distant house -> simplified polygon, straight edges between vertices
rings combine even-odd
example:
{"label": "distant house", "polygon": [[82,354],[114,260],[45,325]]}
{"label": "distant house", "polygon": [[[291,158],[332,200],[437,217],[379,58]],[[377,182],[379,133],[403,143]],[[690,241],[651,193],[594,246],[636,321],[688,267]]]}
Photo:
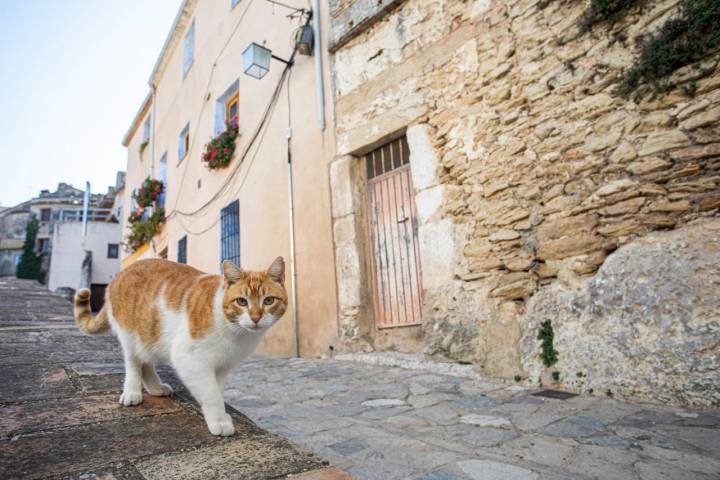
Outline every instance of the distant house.
{"label": "distant house", "polygon": [[119,257],[121,236],[121,226],[117,219],[119,214],[116,200],[118,193],[124,190],[124,172],[119,172],[116,181],[116,185],[109,188],[107,194],[96,194],[91,196],[89,206],[86,226],[83,220],[83,209],[63,212],[53,224],[52,237],[52,253],[49,266],[48,287],[53,291],[62,288],[75,290],[86,287],[92,290],[93,309],[97,310],[101,307],[106,286],[120,269]]}
{"label": "distant house", "polygon": [[14,276],[21,256],[24,242],[26,226],[31,216],[30,205],[30,200],[13,207],[3,209],[0,213],[0,276]]}
{"label": "distant house", "polygon": [[122,217],[122,207],[116,199],[124,190],[125,173],[118,172],[115,185],[108,188],[107,193],[91,195],[89,199],[87,230],[83,229],[83,203],[84,191],[61,181],[55,191],[42,190],[38,196],[15,206],[0,210],[0,275],[15,275],[24,244],[27,224],[33,216],[40,223],[34,250],[42,257],[45,282],[52,291],[64,286],[75,290],[81,287],[88,287],[96,290],[95,300],[102,301],[104,287],[119,269],[119,256],[121,229],[118,219]]}

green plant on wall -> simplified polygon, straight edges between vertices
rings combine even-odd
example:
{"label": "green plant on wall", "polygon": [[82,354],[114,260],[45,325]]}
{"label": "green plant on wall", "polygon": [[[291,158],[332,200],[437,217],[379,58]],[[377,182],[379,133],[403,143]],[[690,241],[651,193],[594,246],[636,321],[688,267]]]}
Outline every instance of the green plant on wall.
{"label": "green plant on wall", "polygon": [[165,218],[165,213],[163,208],[156,208],[154,212],[145,220],[140,217],[131,215],[129,219],[130,227],[131,232],[126,236],[126,245],[130,251],[134,251],[150,241],[160,230]]}
{"label": "green plant on wall", "polygon": [[624,15],[629,9],[643,0],[592,0],[588,9],[583,16],[581,23],[581,30],[584,31],[591,29],[594,25],[605,22],[613,23]]}
{"label": "green plant on wall", "polygon": [[[666,81],[667,77],[676,70],[684,66],[697,63],[720,45],[720,0],[684,0],[681,5],[680,16],[666,22],[647,42],[640,57],[626,74],[624,80],[618,89],[618,94],[627,95],[642,84],[649,84],[655,92],[665,91],[671,87]],[[698,78],[709,73],[698,71]],[[688,94],[692,93],[692,84],[689,90],[685,90]]]}
{"label": "green plant on wall", "polygon": [[551,321],[547,320],[542,323],[537,337],[541,342],[541,358],[545,366],[549,367],[558,362],[558,353],[554,348],[553,344],[554,338],[554,333]]}
{"label": "green plant on wall", "polygon": [[23,252],[17,268],[17,278],[38,280],[42,280],[41,264],[42,260],[35,252],[35,244],[39,227],[37,219],[33,217],[26,227],[26,235],[23,247]]}

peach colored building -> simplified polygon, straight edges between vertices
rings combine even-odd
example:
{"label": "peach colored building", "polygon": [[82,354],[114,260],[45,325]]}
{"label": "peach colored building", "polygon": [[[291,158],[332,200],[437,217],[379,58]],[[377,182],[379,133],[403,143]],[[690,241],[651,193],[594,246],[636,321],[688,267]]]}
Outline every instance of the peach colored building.
{"label": "peach colored building", "polygon": [[[294,236],[297,306],[266,336],[261,350],[292,355],[298,344],[300,356],[327,355],[336,337],[337,305],[328,177],[328,164],[335,155],[332,128],[320,128],[320,114],[331,116],[327,48],[316,48],[314,55],[295,54],[293,66],[285,73],[286,64],[273,59],[266,75],[260,80],[243,74],[243,51],[253,42],[272,50],[273,55],[286,60],[292,56],[294,34],[307,20],[306,14],[263,1],[220,0],[211,2],[184,0],[149,79],[150,90],[122,142],[129,149],[123,209],[123,236],[131,232],[127,214],[138,210],[134,195],[147,177],[163,181],[164,191],[144,217],[164,206],[166,220],[152,239],[132,252],[122,252],[123,268],[140,258],[159,257],[187,263],[206,272],[219,273],[222,260],[228,258],[249,269],[264,269],[279,255],[285,257],[288,266],[287,287],[292,290],[290,213],[288,187],[288,135],[291,131],[295,218]],[[225,168],[212,170],[201,160],[207,142],[225,130],[225,121],[236,114],[239,134],[231,161]],[[327,12],[316,12],[309,26],[319,29],[321,45],[326,41]],[[287,0],[287,4],[300,9],[308,7],[306,2]]]}

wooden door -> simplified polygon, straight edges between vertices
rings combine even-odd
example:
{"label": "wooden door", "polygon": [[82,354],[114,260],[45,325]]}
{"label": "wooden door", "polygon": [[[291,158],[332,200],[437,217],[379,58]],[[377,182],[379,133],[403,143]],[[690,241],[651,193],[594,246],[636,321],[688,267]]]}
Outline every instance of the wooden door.
{"label": "wooden door", "polygon": [[365,156],[368,180],[368,213],[372,258],[372,287],[374,299],[376,326],[380,328],[402,327],[421,324],[421,295],[422,289],[417,220],[407,144],[404,136],[371,152]]}

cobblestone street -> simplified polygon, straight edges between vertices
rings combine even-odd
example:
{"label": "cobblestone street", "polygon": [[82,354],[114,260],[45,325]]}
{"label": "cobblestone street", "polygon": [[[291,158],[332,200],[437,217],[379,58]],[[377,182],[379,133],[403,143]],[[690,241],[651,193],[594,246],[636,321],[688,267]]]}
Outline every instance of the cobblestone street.
{"label": "cobblestone street", "polygon": [[327,465],[322,459],[298,448],[287,440],[260,429],[238,411],[231,411],[237,431],[235,436],[222,439],[209,434],[204,421],[187,393],[167,368],[159,373],[177,390],[173,397],[156,397],[145,395],[145,402],[135,407],[122,407],[117,402],[122,384],[123,368],[118,341],[111,335],[85,336],[78,331],[71,316],[72,304],[34,282],[0,277],[0,452],[0,479],[70,478],[114,480],[175,479],[285,479],[290,475],[297,480],[342,480],[348,477]]}
{"label": "cobblestone street", "polygon": [[[534,390],[484,381],[476,375],[468,376],[469,366],[451,366],[452,375],[442,373],[448,366],[419,362],[411,357],[390,354],[326,360],[284,358],[256,355],[231,376],[226,394],[239,433],[225,440],[209,436],[194,404],[168,368],[160,375],[174,384],[177,393],[170,398],[149,397],[138,407],[124,408],[117,405],[123,371],[118,343],[111,335],[83,336],[72,323],[69,303],[32,282],[0,279],[0,368],[3,380],[0,390],[0,478],[101,478],[105,479],[224,478],[275,479],[294,477],[305,480],[346,479],[340,468],[358,479],[392,480],[509,479],[718,479],[720,471],[720,412],[632,404],[602,397],[580,396],[561,401],[533,396]],[[409,360],[417,369],[378,365]]]}
{"label": "cobblestone street", "polygon": [[360,479],[390,480],[395,479],[439,480],[464,479],[492,480],[529,479],[720,479],[720,411],[691,411],[678,408],[633,404],[600,397],[579,396],[564,401],[531,396],[536,390],[423,371],[337,360],[286,359],[256,357],[232,377],[225,399],[266,429],[286,437],[311,450]]}

